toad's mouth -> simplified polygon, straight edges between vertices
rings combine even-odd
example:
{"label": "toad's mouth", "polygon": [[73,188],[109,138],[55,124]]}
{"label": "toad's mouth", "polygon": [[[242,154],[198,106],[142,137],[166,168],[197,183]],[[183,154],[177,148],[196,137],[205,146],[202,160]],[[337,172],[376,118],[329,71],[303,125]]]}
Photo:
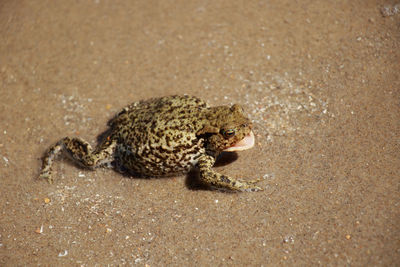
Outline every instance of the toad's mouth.
{"label": "toad's mouth", "polygon": [[245,136],[244,138],[233,145],[223,150],[226,151],[230,152],[233,151],[240,151],[252,148],[253,147],[255,142],[255,138],[254,135],[252,131],[250,131],[249,135]]}

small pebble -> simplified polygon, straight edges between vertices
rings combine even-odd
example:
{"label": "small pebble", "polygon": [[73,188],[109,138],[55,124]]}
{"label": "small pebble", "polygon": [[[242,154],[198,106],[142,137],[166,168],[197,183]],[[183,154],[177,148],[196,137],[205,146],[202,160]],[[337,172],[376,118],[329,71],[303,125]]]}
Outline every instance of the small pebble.
{"label": "small pebble", "polygon": [[57,255],[60,257],[64,257],[68,255],[68,251],[66,250],[63,252],[61,252]]}
{"label": "small pebble", "polygon": [[41,227],[36,229],[35,232],[38,234],[42,234],[43,232],[43,225],[41,225]]}

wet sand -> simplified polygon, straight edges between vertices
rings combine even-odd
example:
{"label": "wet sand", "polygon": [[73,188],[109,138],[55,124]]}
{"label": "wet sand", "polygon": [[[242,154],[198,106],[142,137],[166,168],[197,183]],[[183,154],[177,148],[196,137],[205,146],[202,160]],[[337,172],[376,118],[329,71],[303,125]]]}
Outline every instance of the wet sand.
{"label": "wet sand", "polygon": [[[400,13],[395,10],[396,1],[158,1],[1,1],[0,6],[0,165],[0,265],[78,265],[82,266],[136,264],[143,266],[231,265],[238,266],[314,265],[333,266],[392,266],[400,264],[400,187],[400,30]],[[232,194],[190,186],[193,177],[181,176],[157,179],[136,179],[108,169],[92,171],[79,168],[65,160],[56,163],[54,185],[35,179],[40,169],[40,159],[46,149],[64,136],[80,136],[95,145],[97,135],[106,130],[106,122],[124,106],[134,101],[172,94],[190,94],[203,98],[213,105],[241,103],[255,124],[256,144],[253,149],[227,156],[215,169],[230,176],[246,179],[264,177],[262,192]]]}

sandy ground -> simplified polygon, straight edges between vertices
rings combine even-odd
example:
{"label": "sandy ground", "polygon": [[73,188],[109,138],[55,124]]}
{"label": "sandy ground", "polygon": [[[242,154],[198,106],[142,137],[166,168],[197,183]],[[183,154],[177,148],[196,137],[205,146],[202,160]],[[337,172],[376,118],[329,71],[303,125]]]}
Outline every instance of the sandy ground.
{"label": "sandy ground", "polygon": [[[144,266],[189,265],[252,265],[393,266],[400,263],[400,11],[399,1],[313,1],[309,0],[247,1],[42,1],[1,1],[0,6],[0,177],[0,265],[80,265],[84,266],[134,264]],[[241,103],[254,122],[257,141],[255,148],[234,155],[215,168],[222,173],[246,179],[264,177],[263,192],[232,194],[192,187],[190,176],[155,179],[131,179],[109,169],[83,170],[63,160],[55,165],[56,182],[52,185],[35,179],[39,171],[41,156],[49,146],[64,136],[79,136],[95,144],[97,135],[106,129],[106,122],[127,103],[151,97],[185,93],[201,97],[213,105]]]}

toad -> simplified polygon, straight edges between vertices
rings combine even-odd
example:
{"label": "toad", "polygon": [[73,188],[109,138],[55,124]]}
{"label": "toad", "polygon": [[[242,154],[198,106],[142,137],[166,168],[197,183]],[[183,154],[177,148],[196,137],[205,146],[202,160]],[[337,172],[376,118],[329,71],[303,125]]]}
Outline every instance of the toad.
{"label": "toad", "polygon": [[212,169],[217,157],[224,151],[239,151],[251,148],[254,144],[254,135],[251,129],[252,125],[240,105],[210,107],[207,103],[196,97],[184,95],[185,96],[170,96],[135,102],[125,108],[109,122],[110,129],[106,137],[94,150],[88,142],[78,138],[65,137],[50,148],[43,158],[43,165],[39,177],[46,179],[52,184],[53,180],[51,171],[54,160],[62,153],[69,155],[74,161],[85,167],[92,169],[103,166],[122,168],[134,174],[149,177],[163,176],[186,173],[196,167],[199,172],[200,180],[211,187],[236,191],[258,191],[262,189],[254,184],[261,179],[249,181],[235,179],[216,172]]}

